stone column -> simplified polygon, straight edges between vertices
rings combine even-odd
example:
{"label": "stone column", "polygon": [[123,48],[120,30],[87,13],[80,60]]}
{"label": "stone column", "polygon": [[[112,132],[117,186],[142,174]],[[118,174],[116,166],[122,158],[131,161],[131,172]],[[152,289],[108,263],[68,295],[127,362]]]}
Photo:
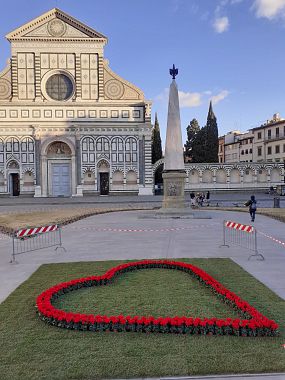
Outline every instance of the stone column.
{"label": "stone column", "polygon": [[164,197],[162,206],[164,209],[169,208],[185,208],[185,203],[184,195],[185,187],[185,182],[186,174],[184,164],[183,149],[181,129],[180,114],[178,93],[178,89],[174,78],[170,86],[168,110],[167,129],[166,135],[165,154],[163,178],[164,186]]}

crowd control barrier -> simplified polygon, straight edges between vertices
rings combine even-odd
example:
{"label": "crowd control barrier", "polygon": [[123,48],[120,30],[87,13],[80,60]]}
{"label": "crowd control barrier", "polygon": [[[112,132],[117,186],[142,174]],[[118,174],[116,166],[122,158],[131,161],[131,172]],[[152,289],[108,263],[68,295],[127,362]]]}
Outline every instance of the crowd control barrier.
{"label": "crowd control barrier", "polygon": [[254,252],[248,258],[249,261],[253,257],[259,257],[260,260],[264,260],[264,256],[258,252],[257,245],[257,231],[253,226],[241,224],[236,222],[224,220],[223,225],[223,243],[221,246],[229,247],[229,244],[237,245],[247,249]]}
{"label": "crowd control barrier", "polygon": [[13,251],[12,256],[11,263],[16,263],[15,256],[23,253],[42,249],[56,246],[55,250],[60,248],[66,251],[62,244],[61,227],[60,225],[50,225],[48,226],[44,226],[32,228],[27,228],[18,230],[14,232],[13,239]]}

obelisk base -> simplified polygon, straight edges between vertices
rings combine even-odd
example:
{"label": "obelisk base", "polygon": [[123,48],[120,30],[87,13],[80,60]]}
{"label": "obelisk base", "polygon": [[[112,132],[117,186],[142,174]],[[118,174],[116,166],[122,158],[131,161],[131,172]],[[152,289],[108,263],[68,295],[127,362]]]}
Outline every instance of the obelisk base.
{"label": "obelisk base", "polygon": [[164,196],[162,206],[163,209],[167,208],[168,209],[181,209],[186,207],[184,194],[186,174],[184,170],[169,170],[162,173],[163,180]]}

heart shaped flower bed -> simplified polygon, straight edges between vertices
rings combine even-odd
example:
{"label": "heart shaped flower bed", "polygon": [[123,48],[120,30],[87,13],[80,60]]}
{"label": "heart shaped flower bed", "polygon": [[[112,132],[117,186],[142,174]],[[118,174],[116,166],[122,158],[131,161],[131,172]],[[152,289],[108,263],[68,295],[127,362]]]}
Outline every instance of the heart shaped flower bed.
{"label": "heart shaped flower bed", "polygon": [[[101,331],[112,331],[119,332],[124,331],[195,334],[214,335],[269,336],[273,336],[277,335],[278,326],[272,319],[271,321],[248,303],[229,290],[204,271],[194,265],[182,262],[165,260],[144,260],[142,261],[126,263],[110,269],[104,274],[100,276],[93,276],[82,278],[59,284],[45,291],[37,297],[36,306],[41,319],[50,324],[59,327],[78,330]],[[115,316],[84,314],[68,312],[57,309],[52,305],[54,301],[65,294],[86,287],[108,285],[113,281],[115,277],[130,271],[145,269],[150,268],[173,269],[183,271],[189,274],[211,290],[219,299],[234,309],[241,315],[243,319],[194,318],[190,317],[180,316],[161,318],[155,318],[152,316],[125,316],[123,315]]]}

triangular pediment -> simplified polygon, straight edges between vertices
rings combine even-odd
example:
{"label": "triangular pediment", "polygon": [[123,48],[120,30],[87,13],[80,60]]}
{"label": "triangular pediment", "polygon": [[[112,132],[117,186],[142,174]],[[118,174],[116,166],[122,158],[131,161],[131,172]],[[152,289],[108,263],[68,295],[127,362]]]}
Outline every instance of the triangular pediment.
{"label": "triangular pediment", "polygon": [[24,40],[41,39],[45,40],[49,39],[72,40],[76,39],[93,40],[99,41],[105,44],[107,42],[107,38],[103,35],[95,30],[89,27],[65,13],[58,9],[55,8],[50,11],[29,22],[8,34],[6,37],[9,41],[22,39]]}

